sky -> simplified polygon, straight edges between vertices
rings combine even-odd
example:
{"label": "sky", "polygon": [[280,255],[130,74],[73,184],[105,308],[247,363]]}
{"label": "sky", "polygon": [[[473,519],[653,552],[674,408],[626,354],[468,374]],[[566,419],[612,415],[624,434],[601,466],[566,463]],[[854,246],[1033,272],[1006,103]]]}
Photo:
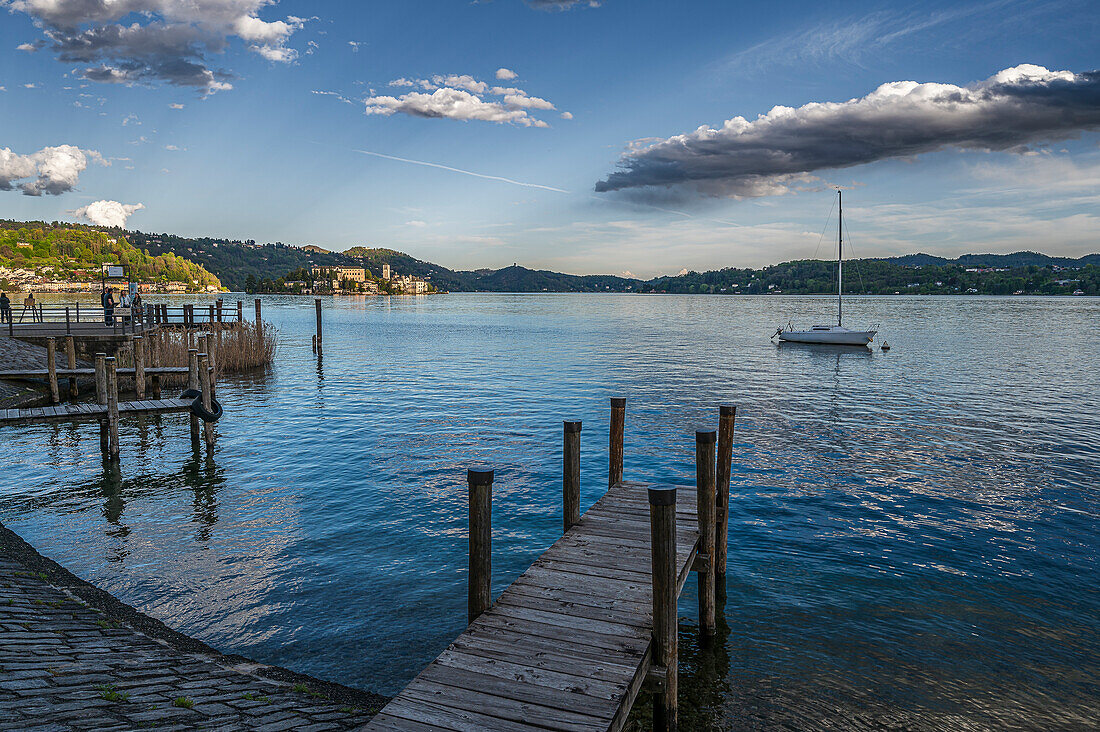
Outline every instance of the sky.
{"label": "sky", "polygon": [[1029,250],[1070,257],[1100,251],[1100,6],[1093,0],[885,3],[602,0],[386,0],[0,0],[0,218],[81,221],[158,232],[320,246],[337,251],[360,245],[394,248],[454,269],[521,265],[566,272],[652,275],[833,256],[835,232],[827,222],[842,187],[850,256],[888,256],[919,251],[942,255]]}

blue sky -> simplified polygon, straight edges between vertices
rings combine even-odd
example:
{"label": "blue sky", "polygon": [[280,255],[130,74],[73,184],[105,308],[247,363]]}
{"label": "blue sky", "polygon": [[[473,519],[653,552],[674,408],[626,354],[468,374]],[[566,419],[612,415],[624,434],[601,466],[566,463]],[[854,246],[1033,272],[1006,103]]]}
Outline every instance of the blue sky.
{"label": "blue sky", "polygon": [[[520,264],[577,273],[628,272],[641,276],[726,266],[757,266],[814,255],[832,202],[831,185],[844,185],[848,223],[857,257],[923,251],[947,255],[1027,249],[1074,256],[1100,250],[1100,113],[1095,76],[1100,10],[1092,0],[960,3],[658,2],[615,0],[544,10],[525,0],[360,2],[202,0],[183,13],[172,0],[124,0],[140,14],[83,16],[90,3],[0,0],[0,154],[7,149],[8,190],[0,190],[2,218],[78,220],[96,200],[132,205],[128,228],[346,248],[358,244],[396,248],[456,269]],[[949,84],[969,90],[974,113],[956,118],[908,98],[846,105],[890,82]],[[42,191],[43,150],[66,144],[84,152],[84,168],[69,176],[62,169]],[[818,102],[841,104],[755,124],[777,104],[793,108]],[[1060,78],[1031,71],[987,81],[1024,63],[1072,74]],[[738,115],[750,126],[714,135]],[[442,118],[436,115],[442,93],[454,104]],[[1059,93],[1034,107],[1034,90]],[[120,42],[133,24],[148,35]],[[109,48],[90,54],[90,38]]]}

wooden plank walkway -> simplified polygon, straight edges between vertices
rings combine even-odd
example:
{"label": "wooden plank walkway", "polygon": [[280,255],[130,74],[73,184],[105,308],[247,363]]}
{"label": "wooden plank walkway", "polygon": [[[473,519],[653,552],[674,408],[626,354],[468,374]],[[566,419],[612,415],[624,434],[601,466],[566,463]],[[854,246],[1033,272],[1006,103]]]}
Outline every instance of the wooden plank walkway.
{"label": "wooden plank walkway", "polygon": [[[20,370],[0,370],[0,379],[46,379],[50,376],[48,369],[24,369]],[[57,378],[78,377],[91,377],[95,375],[95,369],[91,367],[85,368],[56,368],[56,374]],[[144,370],[146,375],[188,375],[189,367],[146,367]],[[116,371],[119,376],[135,376],[135,368],[118,368]]]}
{"label": "wooden plank walkway", "polygon": [[[650,513],[646,483],[620,481],[592,507],[447,648],[363,729],[372,731],[525,732],[536,730],[604,731],[621,729],[653,663],[652,592]],[[698,555],[699,535],[695,485],[677,490],[676,519],[677,597]]]}
{"label": "wooden plank walkway", "polygon": [[[108,406],[95,403],[78,403],[35,408],[0,410],[0,425],[27,424],[56,421],[67,421],[85,419],[106,419],[108,415]],[[119,402],[118,407],[119,416],[189,411],[194,398],[181,399],[174,398],[170,399]]]}

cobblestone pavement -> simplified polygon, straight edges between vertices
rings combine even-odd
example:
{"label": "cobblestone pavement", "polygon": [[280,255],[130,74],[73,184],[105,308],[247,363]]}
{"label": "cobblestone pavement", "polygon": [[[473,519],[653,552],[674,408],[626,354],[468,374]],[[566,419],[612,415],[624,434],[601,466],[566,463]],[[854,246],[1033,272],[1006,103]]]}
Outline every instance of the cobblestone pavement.
{"label": "cobblestone pavement", "polygon": [[307,685],[263,679],[256,671],[271,668],[239,662],[244,659],[207,653],[188,653],[139,631],[105,611],[88,604],[32,562],[25,563],[0,544],[0,730],[50,732],[68,730],[239,730],[312,732],[353,728],[366,722],[373,711],[330,700]]}
{"label": "cobblestone pavement", "polygon": [[[4,335],[0,337],[0,369],[32,369],[45,368],[47,361],[45,347],[36,346]],[[27,384],[19,382],[0,380],[0,408],[15,408],[22,404],[40,397],[43,392],[32,388]],[[65,362],[63,353],[59,363]]]}

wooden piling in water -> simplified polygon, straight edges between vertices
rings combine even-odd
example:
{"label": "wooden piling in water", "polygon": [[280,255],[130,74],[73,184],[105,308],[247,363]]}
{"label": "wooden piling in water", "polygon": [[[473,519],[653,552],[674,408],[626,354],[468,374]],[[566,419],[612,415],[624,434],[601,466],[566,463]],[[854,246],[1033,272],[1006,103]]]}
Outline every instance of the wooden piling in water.
{"label": "wooden piling in water", "polygon": [[215,307],[212,303],[209,307],[209,324],[212,331],[213,325],[215,321]]}
{"label": "wooden piling in water", "polygon": [[106,353],[95,353],[94,362],[96,389],[97,403],[101,405],[107,404],[107,392],[106,369],[105,361],[106,357]]}
{"label": "wooden piling in water", "polygon": [[564,421],[563,429],[563,531],[567,531],[580,520],[580,438],[582,422],[578,421]]}
{"label": "wooden piling in water", "polygon": [[716,480],[716,522],[715,545],[716,549],[715,574],[718,583],[723,585],[727,567],[729,509],[732,460],[732,450],[736,412],[736,407],[732,405],[721,405],[720,412],[717,451]]}
{"label": "wooden piling in water", "polygon": [[135,393],[137,400],[143,400],[145,396],[146,386],[144,349],[144,340],[142,336],[133,336],[131,340],[134,365],[135,372],[134,377]]}
{"label": "wooden piling in water", "polygon": [[219,323],[223,322],[223,302],[221,298],[216,299],[216,304],[217,322]]}
{"label": "wooden piling in water", "polygon": [[468,622],[471,623],[491,606],[491,505],[494,470],[469,469],[468,474],[469,504],[469,576],[468,599]]}
{"label": "wooden piling in water", "polygon": [[322,309],[321,304],[322,302],[320,298],[316,298],[315,301],[316,325],[315,350],[319,356],[322,354],[323,345],[322,326]]}
{"label": "wooden piling in water", "polygon": [[[197,391],[201,390],[201,386],[199,376],[199,371],[198,350],[191,348],[188,352],[188,389]],[[195,414],[190,414],[190,434],[193,445],[197,445],[199,440],[199,419]]]}
{"label": "wooden piling in water", "polygon": [[261,298],[255,298],[254,302],[255,312],[255,322],[257,326],[262,322],[261,311]]}
{"label": "wooden piling in water", "polygon": [[716,508],[715,485],[715,453],[716,431],[696,431],[696,464],[697,506],[699,530],[699,552],[698,585],[700,629],[703,636],[712,636],[716,631],[715,548],[715,520]]}
{"label": "wooden piling in water", "polygon": [[237,323],[239,324],[243,322],[243,301],[239,300],[237,302]]}
{"label": "wooden piling in water", "polygon": [[119,443],[118,385],[117,370],[117,363],[114,357],[105,358],[107,385],[107,402],[108,412],[107,416],[108,432],[108,451],[107,455],[110,460],[118,460],[120,452]]}
{"label": "wooden piling in water", "polygon": [[611,398],[611,412],[609,436],[609,460],[608,489],[622,481],[623,471],[625,412],[626,398]]}
{"label": "wooden piling in water", "polygon": [[51,403],[58,404],[60,401],[58,382],[56,370],[56,341],[53,337],[47,339],[46,343],[47,349],[47,367],[50,393]]}
{"label": "wooden piling in water", "polygon": [[[75,345],[75,338],[71,335],[66,335],[65,344],[67,367],[70,369],[75,369],[77,364]],[[79,390],[76,376],[68,378],[69,386],[69,395],[72,400],[79,396]]]}
{"label": "wooden piling in water", "polygon": [[[211,384],[211,379],[208,354],[204,353],[198,353],[198,374],[200,382],[200,388],[202,393],[201,402],[204,409],[208,412],[212,411]],[[213,423],[203,419],[203,429],[206,447],[212,449],[214,442]]]}
{"label": "wooden piling in water", "polygon": [[653,638],[653,664],[663,671],[663,683],[654,698],[653,729],[660,732],[674,732],[677,728],[678,707],[677,703],[678,679],[676,517],[676,487],[660,486],[647,489],[650,508]]}

